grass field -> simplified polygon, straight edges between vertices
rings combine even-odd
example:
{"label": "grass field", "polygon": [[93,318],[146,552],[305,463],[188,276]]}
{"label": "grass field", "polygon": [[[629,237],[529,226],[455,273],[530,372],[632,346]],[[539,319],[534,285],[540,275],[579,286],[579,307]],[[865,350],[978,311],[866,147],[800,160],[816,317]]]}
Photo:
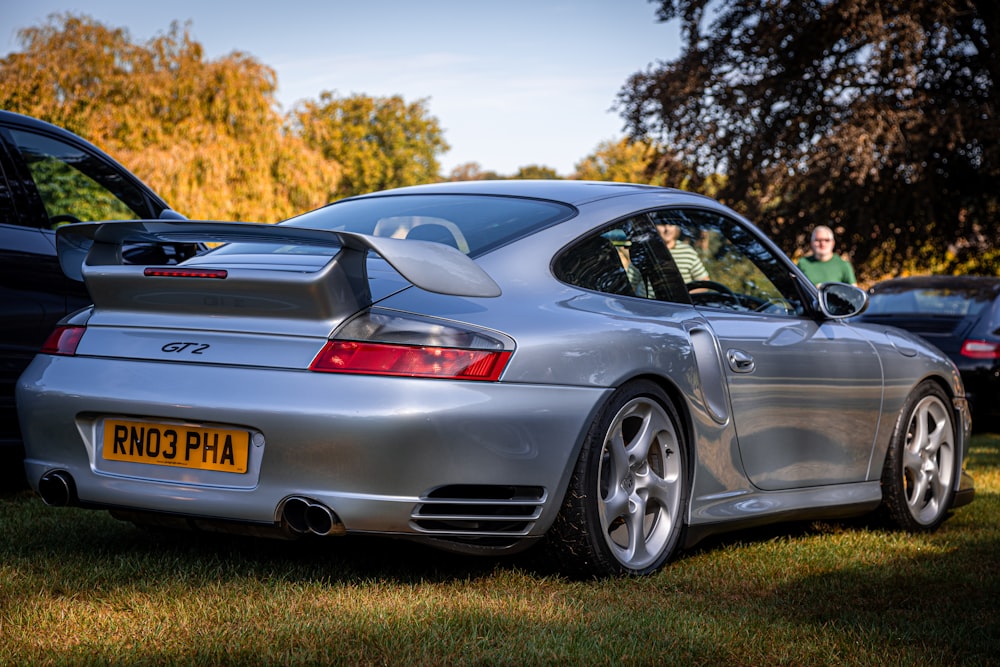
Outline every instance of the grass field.
{"label": "grass field", "polygon": [[960,509],[934,534],[917,536],[881,531],[856,522],[796,524],[727,536],[686,553],[652,578],[576,582],[543,573],[522,559],[487,559],[448,555],[403,542],[355,538],[294,542],[142,531],[99,512],[50,508],[26,491],[0,496],[0,665],[464,665],[1000,665],[1000,435],[976,435],[967,467],[977,480],[977,501]]}

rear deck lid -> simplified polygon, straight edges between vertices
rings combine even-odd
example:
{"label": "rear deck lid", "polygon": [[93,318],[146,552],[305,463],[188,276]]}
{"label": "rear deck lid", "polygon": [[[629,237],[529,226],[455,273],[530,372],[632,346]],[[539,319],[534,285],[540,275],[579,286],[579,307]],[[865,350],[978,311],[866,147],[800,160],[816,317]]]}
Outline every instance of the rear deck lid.
{"label": "rear deck lid", "polygon": [[[348,318],[372,305],[378,299],[413,285],[425,290],[464,297],[487,298],[501,294],[498,286],[475,262],[454,248],[432,242],[371,237],[354,233],[243,223],[156,220],[76,224],[60,228],[56,237],[62,269],[71,277],[85,280],[94,302],[78,352],[83,355],[193,363],[216,363],[304,369],[335,329]],[[229,252],[210,252],[176,266],[137,266],[122,262],[121,247],[131,243],[176,243],[181,242],[222,242]],[[289,252],[231,252],[240,243],[287,246]]]}

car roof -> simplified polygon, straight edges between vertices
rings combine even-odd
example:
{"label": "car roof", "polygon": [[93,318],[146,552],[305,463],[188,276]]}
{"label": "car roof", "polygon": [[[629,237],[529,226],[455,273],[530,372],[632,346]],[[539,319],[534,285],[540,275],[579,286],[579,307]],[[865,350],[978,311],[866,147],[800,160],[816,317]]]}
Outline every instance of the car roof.
{"label": "car roof", "polygon": [[62,127],[33,117],[18,113],[5,110],[0,110],[0,122],[16,125],[27,128],[45,131],[51,133],[56,134],[82,142],[92,146],[92,144],[74,133]]}
{"label": "car roof", "polygon": [[[84,147],[88,150],[124,170],[129,172],[132,178],[138,180],[138,178],[103,150],[88,140],[73,132],[57,125],[29,116],[0,109],[0,124],[13,125],[26,129],[40,131],[56,136],[70,143],[76,143]],[[147,191],[152,192],[150,188],[144,185]],[[156,195],[157,200],[161,199]],[[165,206],[165,202],[160,202]]]}
{"label": "car roof", "polygon": [[451,194],[525,197],[551,200],[576,205],[580,205],[592,201],[639,193],[669,193],[696,196],[689,192],[663,187],[638,184],[613,182],[552,179],[511,179],[509,180],[485,180],[446,182],[405,187],[362,195],[353,198],[421,194]]}
{"label": "car roof", "polygon": [[986,291],[1000,292],[1000,278],[988,276],[925,275],[896,278],[881,281],[872,286],[870,292],[874,294],[883,291],[891,291],[895,292],[933,288],[946,288],[956,290],[968,290],[977,292]]}

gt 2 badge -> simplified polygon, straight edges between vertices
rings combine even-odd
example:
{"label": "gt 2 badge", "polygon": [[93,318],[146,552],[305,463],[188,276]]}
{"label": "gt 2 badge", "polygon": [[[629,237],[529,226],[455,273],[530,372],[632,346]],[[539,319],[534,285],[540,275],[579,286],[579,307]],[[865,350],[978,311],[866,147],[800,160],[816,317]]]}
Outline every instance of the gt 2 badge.
{"label": "gt 2 badge", "polygon": [[204,350],[208,349],[211,345],[191,342],[172,342],[164,345],[161,349],[162,351],[170,353],[181,353],[186,352],[190,354],[202,354]]}

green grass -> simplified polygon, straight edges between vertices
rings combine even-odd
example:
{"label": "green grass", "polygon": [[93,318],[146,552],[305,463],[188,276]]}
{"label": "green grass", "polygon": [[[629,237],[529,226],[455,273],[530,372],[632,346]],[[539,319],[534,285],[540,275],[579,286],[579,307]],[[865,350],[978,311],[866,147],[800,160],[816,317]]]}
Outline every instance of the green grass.
{"label": "green grass", "polygon": [[784,525],[715,539],[684,555],[651,578],[579,582],[542,573],[523,559],[488,559],[444,554],[404,542],[358,538],[287,542],[197,534],[141,531],[99,512],[50,508],[26,491],[0,497],[0,665],[174,665],[303,664],[384,665],[988,665],[1000,662],[1000,435],[975,437],[967,467],[977,479],[977,501],[959,510],[935,534],[916,536],[878,530],[857,522]]}

